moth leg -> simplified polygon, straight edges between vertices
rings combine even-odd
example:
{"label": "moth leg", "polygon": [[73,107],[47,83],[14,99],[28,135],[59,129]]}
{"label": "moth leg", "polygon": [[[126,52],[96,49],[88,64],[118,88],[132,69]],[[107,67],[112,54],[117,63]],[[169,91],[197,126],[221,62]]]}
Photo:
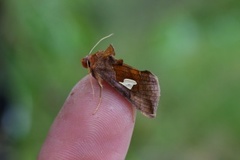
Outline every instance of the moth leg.
{"label": "moth leg", "polygon": [[[90,77],[90,82],[93,94],[93,98],[95,94],[93,86],[92,77],[91,79]],[[90,73],[93,78],[93,74],[92,76],[91,71],[90,67],[88,67],[88,73],[89,75]]]}
{"label": "moth leg", "polygon": [[103,86],[100,79],[97,80],[99,81],[97,81],[100,87],[100,92],[98,105],[97,106],[93,113],[93,115],[97,112],[100,106],[102,99],[102,92]]}
{"label": "moth leg", "polygon": [[133,124],[135,122],[136,116],[136,110],[133,105],[132,107],[131,105],[131,109]]}

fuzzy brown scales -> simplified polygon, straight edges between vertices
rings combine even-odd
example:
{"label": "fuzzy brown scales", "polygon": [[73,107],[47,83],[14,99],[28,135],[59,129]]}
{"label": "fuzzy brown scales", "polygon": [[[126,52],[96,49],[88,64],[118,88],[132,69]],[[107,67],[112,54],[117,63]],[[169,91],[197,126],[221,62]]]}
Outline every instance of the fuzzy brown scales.
{"label": "fuzzy brown scales", "polygon": [[[134,106],[138,109],[146,116],[151,118],[155,117],[160,96],[160,89],[158,79],[155,75],[148,71],[139,71],[135,69],[130,66],[123,63],[123,60],[116,60],[114,57],[115,53],[114,49],[111,44],[105,51],[99,51],[82,59],[82,64],[84,68],[89,68],[92,75],[98,82],[99,85],[102,89],[102,79],[108,83],[113,87],[123,96]],[[134,85],[130,89],[125,86],[122,82],[127,79],[133,80],[137,83]]]}

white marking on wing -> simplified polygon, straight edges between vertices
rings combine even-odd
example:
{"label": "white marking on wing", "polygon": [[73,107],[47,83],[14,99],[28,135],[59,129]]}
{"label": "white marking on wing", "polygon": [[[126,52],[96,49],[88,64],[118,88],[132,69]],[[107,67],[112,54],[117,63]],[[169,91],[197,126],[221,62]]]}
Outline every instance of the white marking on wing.
{"label": "white marking on wing", "polygon": [[126,88],[131,89],[132,89],[133,86],[137,84],[137,82],[131,79],[126,79],[128,78],[124,79],[124,81],[122,82],[118,82],[121,84],[125,86]]}

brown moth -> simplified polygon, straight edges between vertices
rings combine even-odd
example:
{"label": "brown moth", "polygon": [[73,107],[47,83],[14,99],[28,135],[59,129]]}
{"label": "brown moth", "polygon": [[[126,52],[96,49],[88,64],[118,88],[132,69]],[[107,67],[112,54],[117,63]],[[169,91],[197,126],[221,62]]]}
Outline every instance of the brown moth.
{"label": "brown moth", "polygon": [[160,88],[159,84],[158,79],[155,75],[148,71],[141,71],[137,70],[126,64],[124,64],[122,59],[118,60],[114,58],[115,54],[114,48],[111,44],[105,51],[99,51],[93,54],[89,55],[82,59],[82,63],[83,67],[90,69],[91,74],[97,81],[100,87],[100,98],[101,96],[101,92],[103,87],[101,82],[104,80],[114,88],[131,103],[135,107],[142,112],[142,114],[148,117],[155,118],[160,96]]}

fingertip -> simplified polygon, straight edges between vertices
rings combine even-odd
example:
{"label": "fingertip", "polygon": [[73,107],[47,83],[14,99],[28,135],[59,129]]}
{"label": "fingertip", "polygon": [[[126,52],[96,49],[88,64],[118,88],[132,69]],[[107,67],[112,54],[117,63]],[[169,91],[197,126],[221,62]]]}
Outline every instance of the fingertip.
{"label": "fingertip", "polygon": [[[80,159],[84,157],[87,158],[105,159],[111,157],[110,159],[124,159],[125,155],[126,155],[131,138],[134,125],[135,113],[135,109],[132,108],[129,102],[118,93],[110,86],[106,83],[103,83],[102,98],[99,108],[93,116],[93,114],[99,102],[99,87],[95,79],[92,79],[92,87],[90,81],[91,75],[87,76],[77,83],[70,93],[66,101],[54,122],[50,130],[46,140],[39,155],[43,157],[46,155],[54,157],[62,157],[66,158],[73,157],[76,159]],[[94,90],[94,96],[92,89]]]}

